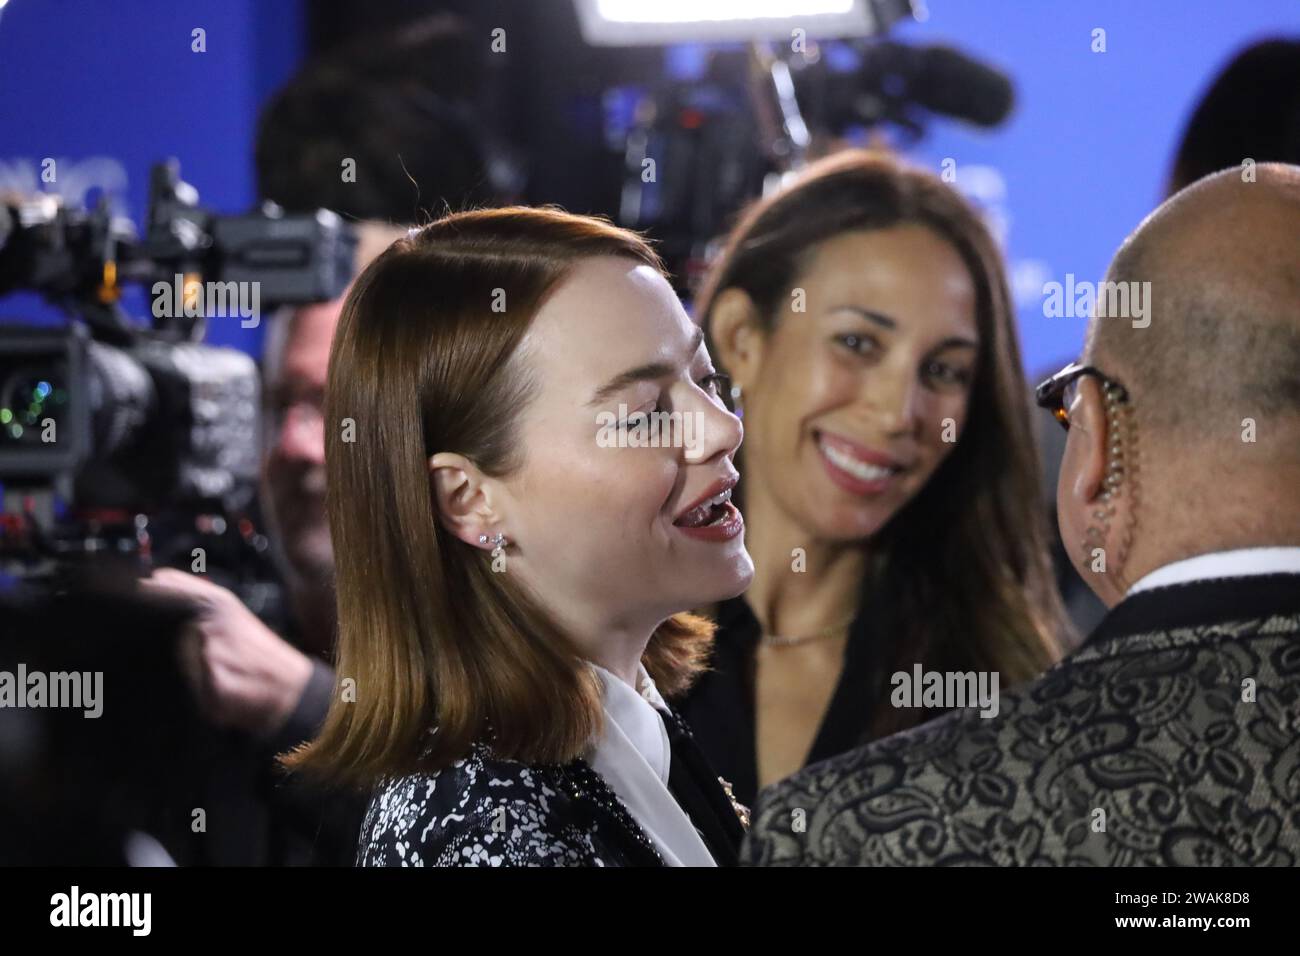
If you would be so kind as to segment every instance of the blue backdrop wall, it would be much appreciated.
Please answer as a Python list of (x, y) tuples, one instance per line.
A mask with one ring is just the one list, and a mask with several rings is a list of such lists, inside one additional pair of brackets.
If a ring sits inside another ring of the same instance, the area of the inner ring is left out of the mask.
[[(901, 28), (899, 38), (918, 43), (951, 43), (1010, 72), (1017, 81), (1018, 107), (1007, 125), (988, 133), (939, 122), (912, 158), (938, 170), (945, 159), (955, 160), (958, 184), (983, 204), (1005, 240), (1017, 298), (1026, 365), (1033, 371), (1074, 354), (1082, 343), (1083, 318), (1044, 318), (1042, 287), (1047, 280), (1097, 280), (1120, 240), (1159, 202), (1175, 143), (1194, 103), (1215, 72), (1245, 43), (1271, 34), (1300, 34), (1299, 0), (1259, 0), (1247, 4), (1213, 0), (979, 0), (930, 0), (930, 20)], [(167, 154), (180, 157), (185, 178), (199, 187), (205, 203), (227, 211), (244, 210), (253, 200), (251, 153), (257, 108), (303, 56), (301, 0), (11, 0), (0, 14), (0, 185), (77, 191), (90, 183), (120, 195), (124, 210), (138, 220), (144, 210), (148, 165)], [(209, 339), (258, 351), (262, 329), (243, 330), (236, 319), (210, 323)], [(27, 296), (0, 300), (0, 316), (31, 318), (48, 312)], [(58, 160), (58, 186), (40, 183), (40, 163), (46, 157)], [(193, 29), (206, 30), (206, 53), (192, 52)], [(1105, 30), (1106, 52), (1093, 52), (1095, 30)]]
[[(996, 221), (1001, 218), (1017, 302), (1025, 364), (1033, 372), (1076, 353), (1083, 346), (1084, 318), (1045, 318), (1042, 285), (1073, 274), (1078, 280), (1098, 281), (1121, 240), (1159, 203), (1182, 128), (1208, 83), (1242, 46), (1278, 33), (1300, 38), (1300, 0), (1239, 3), (1228, 0), (981, 0), (974, 2), (931, 0), (929, 22), (905, 25), (899, 36), (918, 43), (950, 43), (1007, 71), (1016, 79), (1018, 104), (1007, 124), (986, 134), (953, 124), (938, 125), (916, 158), (938, 171), (943, 158), (956, 159), (958, 183), (987, 202)], [(1106, 52), (1093, 53), (1093, 30), (1105, 30)]]
[[(85, 188), (96, 187), (117, 198), (122, 211), (139, 223), (146, 210), (149, 164), (169, 156), (180, 158), (183, 178), (198, 187), (204, 205), (228, 212), (246, 211), (255, 198), (252, 155), (257, 110), (266, 97), (289, 77), (303, 56), (301, 0), (10, 0), (0, 11), (0, 188), (46, 189), (76, 198)], [(207, 340), (257, 351), (265, 322), (258, 329), (242, 329), (237, 318), (210, 322)], [(0, 316), (10, 319), (53, 321), (51, 311), (31, 295), (0, 299)], [(42, 161), (55, 159), (56, 183), (41, 183)], [(203, 29), (205, 52), (193, 51), (195, 29)], [(126, 303), (143, 313), (144, 295), (134, 295)]]

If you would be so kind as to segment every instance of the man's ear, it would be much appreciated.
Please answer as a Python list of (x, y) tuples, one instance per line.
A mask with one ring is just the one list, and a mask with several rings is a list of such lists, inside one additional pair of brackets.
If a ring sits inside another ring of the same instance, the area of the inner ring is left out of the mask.
[(475, 465), (460, 454), (439, 452), (430, 457), (428, 465), (440, 521), (447, 530), (461, 540), (476, 547), (481, 547), (479, 540), (480, 534), (488, 534), (498, 522), (492, 507), (491, 492), (485, 477)]
[(1091, 504), (1103, 493), (1108, 461), (1107, 445), (1108, 426), (1101, 386), (1092, 377), (1085, 377), (1079, 384), (1073, 406), (1068, 409), (1073, 440), (1078, 444), (1079, 465), (1075, 471), (1072, 493), (1076, 500), (1084, 504)]
[(715, 353), (713, 357), (728, 373), (734, 383), (743, 386), (752, 385), (757, 379), (763, 356), (764, 334), (759, 324), (759, 310), (749, 295), (741, 289), (733, 287), (722, 291), (715, 300), (710, 311), (710, 333)]

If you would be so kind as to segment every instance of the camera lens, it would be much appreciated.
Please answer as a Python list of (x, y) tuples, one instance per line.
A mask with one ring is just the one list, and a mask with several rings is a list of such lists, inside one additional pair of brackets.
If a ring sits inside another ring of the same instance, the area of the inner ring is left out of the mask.
[(51, 422), (57, 426), (70, 401), (64, 371), (57, 366), (63, 363), (42, 364), (27, 365), (0, 372), (3, 378), (0, 382), (0, 447), (39, 445), (53, 441), (52, 437), (43, 438), (42, 434), (53, 435), (58, 432), (46, 430)]

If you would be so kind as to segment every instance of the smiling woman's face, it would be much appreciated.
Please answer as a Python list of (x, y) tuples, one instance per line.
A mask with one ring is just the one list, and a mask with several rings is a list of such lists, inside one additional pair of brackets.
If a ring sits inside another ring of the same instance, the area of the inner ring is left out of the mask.
[[(519, 419), (522, 467), (501, 482), (505, 495), (506, 533), (520, 558), (509, 566), (562, 617), (571, 611), (617, 625), (651, 625), (673, 614), (741, 593), (754, 574), (738, 512), (726, 502), (692, 511), (703, 500), (729, 490), (737, 475), (731, 460), (742, 438), (740, 422), (723, 406), (711, 358), (667, 281), (650, 267), (612, 256), (582, 261), (545, 301), (522, 341), (516, 359), (535, 383), (535, 395)], [(621, 442), (617, 425), (636, 413), (671, 412), (681, 427), (660, 420), (658, 447), (631, 447), (645, 432), (632, 427)]]
[(774, 329), (763, 338), (758, 372), (744, 384), (748, 439), (745, 452), (746, 480), (760, 480), (769, 496), (802, 527), (823, 540), (853, 540), (873, 535), (922, 488), (953, 448), (964, 425), (978, 345), (975, 287), (969, 271), (955, 247), (924, 226), (906, 225), (884, 229), (846, 233), (821, 243), (792, 285), (805, 293), (806, 312), (792, 312), (791, 301), (781, 303)]

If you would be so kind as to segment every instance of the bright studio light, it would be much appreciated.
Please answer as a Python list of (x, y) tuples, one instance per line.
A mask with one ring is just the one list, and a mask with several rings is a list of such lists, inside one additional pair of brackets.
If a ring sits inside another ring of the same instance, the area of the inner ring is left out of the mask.
[(599, 14), (607, 20), (623, 23), (696, 23), (702, 21), (727, 21), (801, 17), (848, 13), (854, 6), (854, 0), (755, 0), (620, 0), (597, 0), (596, 6)]
[(583, 35), (589, 44), (611, 46), (706, 41), (788, 40), (793, 29), (802, 29), (807, 36), (836, 37), (869, 35), (877, 30), (876, 18), (868, 0), (575, 0)]

